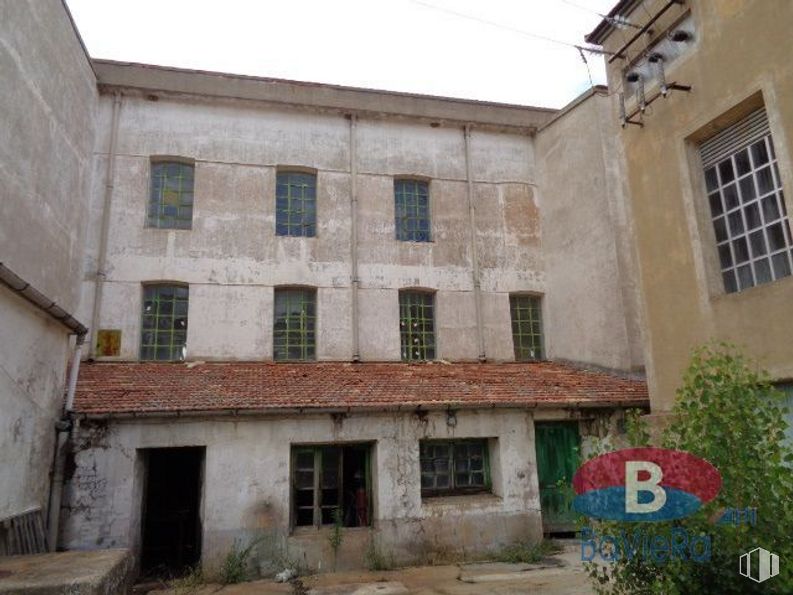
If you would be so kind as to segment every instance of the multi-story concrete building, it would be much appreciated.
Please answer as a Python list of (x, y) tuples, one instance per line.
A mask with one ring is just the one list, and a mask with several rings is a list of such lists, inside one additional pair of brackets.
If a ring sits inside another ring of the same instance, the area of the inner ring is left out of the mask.
[[(737, 2), (668, 2), (664, 0), (623, 0), (587, 38), (607, 50), (609, 88), (613, 101), (612, 131), (623, 147), (639, 273), (638, 279), (645, 322), (646, 362), (653, 413), (662, 414), (671, 408), (692, 348), (711, 340), (735, 342), (782, 383), (793, 378), (793, 319), (789, 316), (793, 287), (789, 210), (793, 185), (793, 70), (789, 29), (793, 23), (793, 3), (756, 0)], [(616, 15), (644, 27), (641, 31), (613, 28)], [(621, 105), (624, 125), (620, 130)]]
[[(58, 333), (57, 352), (18, 353), (19, 341), (34, 342), (42, 320), (10, 291), (2, 297), (15, 307), (14, 340), (3, 339), (3, 362), (22, 360), (47, 382), (47, 414), (29, 415), (49, 436), (32, 464), (41, 472), (54, 461), (54, 477), (19, 474), (17, 493), (38, 485), (30, 504), (17, 497), (3, 514), (20, 514), (28, 504), (47, 507), (61, 520), (61, 548), (131, 547), (144, 570), (201, 563), (211, 571), (235, 544), (261, 538), (258, 557), (263, 572), (292, 559), (312, 568), (364, 565), (367, 553), (406, 562), (481, 551), (571, 528), (569, 501), (557, 482), (570, 479), (589, 440), (615, 433), (624, 407), (647, 407), (631, 223), (620, 147), (610, 129), (610, 100), (596, 88), (560, 111), (85, 59), (61, 2), (16, 4), (3, 24), (0, 48), (28, 96), (2, 96), (3, 118), (18, 146), (3, 153), (10, 198), (2, 205), (3, 264), (59, 301), (91, 331), (77, 387), (60, 428), (65, 448), (53, 451), (60, 390), (65, 389), (67, 339)], [(27, 372), (9, 367), (9, 386), (24, 387)], [(343, 543), (334, 551), (328, 539), (337, 524), (343, 527)], [(72, 57), (74, 70), (55, 67), (55, 56)], [(63, 158), (62, 139), (79, 159)], [(31, 198), (24, 181), (43, 185)], [(15, 457), (31, 440), (19, 440)], [(13, 426), (1, 438), (12, 442)]]

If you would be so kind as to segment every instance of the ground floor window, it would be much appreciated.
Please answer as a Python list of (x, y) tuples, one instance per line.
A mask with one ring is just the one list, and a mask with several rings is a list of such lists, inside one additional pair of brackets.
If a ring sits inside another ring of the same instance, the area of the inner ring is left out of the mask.
[(298, 526), (318, 526), (339, 523), (346, 527), (370, 526), (371, 522), (371, 487), (370, 468), (371, 448), (370, 444), (346, 444), (340, 445), (306, 446), (292, 446), (292, 478), (293, 492), (292, 505), (293, 525)]
[(422, 497), (473, 493), (489, 491), (491, 487), (487, 439), (469, 439), (467, 440), (429, 440), (420, 442), (421, 491)]

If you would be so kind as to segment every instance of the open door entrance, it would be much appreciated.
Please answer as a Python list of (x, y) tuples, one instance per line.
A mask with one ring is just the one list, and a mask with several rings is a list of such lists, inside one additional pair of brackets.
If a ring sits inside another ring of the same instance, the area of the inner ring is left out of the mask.
[(572, 508), (572, 479), (580, 463), (580, 436), (577, 422), (549, 422), (535, 424), (535, 439), (542, 519), (544, 533), (557, 535), (576, 532), (575, 520), (577, 515)]
[(184, 574), (186, 570), (198, 563), (201, 555), (201, 527), (200, 512), (203, 466), (205, 449), (201, 447), (184, 448), (160, 448), (147, 450), (146, 482), (143, 499), (143, 541), (141, 561), (142, 575), (149, 577), (174, 577)]

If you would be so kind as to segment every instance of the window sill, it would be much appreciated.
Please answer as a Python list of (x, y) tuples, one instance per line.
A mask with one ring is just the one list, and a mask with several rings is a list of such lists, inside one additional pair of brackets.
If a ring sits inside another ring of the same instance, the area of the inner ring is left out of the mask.
[[(334, 525), (324, 525), (319, 527), (313, 526), (301, 526), (293, 527), (290, 533), (290, 536), (295, 537), (307, 537), (329, 535), (335, 529)], [(343, 527), (341, 528), (344, 533), (351, 532), (355, 533), (362, 532), (368, 532), (374, 527), (370, 526), (358, 527)]]
[(422, 506), (429, 508), (484, 508), (490, 506), (502, 504), (502, 498), (492, 493), (483, 492), (481, 493), (465, 494), (445, 496), (436, 496), (422, 497)]

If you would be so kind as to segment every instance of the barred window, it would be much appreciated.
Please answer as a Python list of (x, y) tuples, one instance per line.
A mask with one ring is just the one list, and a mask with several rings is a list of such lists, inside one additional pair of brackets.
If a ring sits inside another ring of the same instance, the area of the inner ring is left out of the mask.
[(192, 221), (194, 194), (194, 165), (178, 162), (151, 162), (151, 183), (147, 217), (147, 226), (165, 229), (191, 229)]
[(278, 172), (276, 186), (276, 235), (283, 236), (293, 236), (314, 237), (316, 233), (316, 176), (310, 173), (290, 172)]
[(429, 192), (428, 183), (423, 181), (404, 179), (394, 181), (396, 238), (405, 241), (426, 242), (430, 241), (430, 227)]
[(434, 294), (424, 291), (399, 291), (400, 319), (401, 355), (403, 361), (418, 361), (435, 359), (434, 315)]
[(765, 110), (760, 109), (706, 142), (700, 148), (705, 168), (705, 179), (724, 287), (727, 293), (737, 292), (791, 275), (792, 266), (791, 253), (793, 246), (779, 171)]
[(306, 361), (315, 359), (316, 305), (316, 290), (304, 288), (275, 289), (274, 312), (274, 361)]
[(510, 310), (512, 325), (512, 331), (515, 357), (516, 361), (529, 361), (543, 359), (543, 343), (541, 305), (541, 298), (536, 296), (522, 295), (510, 295)]
[(186, 358), (186, 342), (188, 315), (189, 287), (174, 285), (145, 285), (144, 290), (140, 360), (180, 361)]
[(436, 440), (420, 441), (421, 493), (422, 497), (482, 492), (491, 489), (487, 439), (471, 439), (469, 440)]

